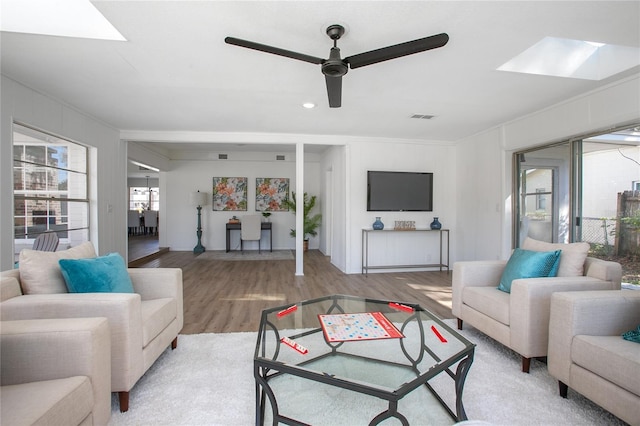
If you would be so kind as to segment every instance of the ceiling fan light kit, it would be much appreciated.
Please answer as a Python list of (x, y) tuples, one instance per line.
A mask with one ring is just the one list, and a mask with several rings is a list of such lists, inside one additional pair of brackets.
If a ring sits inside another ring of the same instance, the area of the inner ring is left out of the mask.
[(325, 77), (329, 103), (330, 108), (337, 108), (341, 106), (342, 84), (342, 77), (348, 72), (349, 68), (353, 69), (441, 47), (447, 44), (449, 38), (447, 34), (443, 33), (378, 49), (358, 54), (342, 59), (340, 55), (340, 50), (337, 46), (337, 41), (346, 33), (343, 26), (335, 24), (329, 26), (326, 30), (327, 35), (334, 41), (333, 46), (330, 50), (329, 58), (325, 59), (245, 40), (229, 37), (224, 38), (226, 43), (307, 62), (314, 64), (321, 65), (321, 70)]

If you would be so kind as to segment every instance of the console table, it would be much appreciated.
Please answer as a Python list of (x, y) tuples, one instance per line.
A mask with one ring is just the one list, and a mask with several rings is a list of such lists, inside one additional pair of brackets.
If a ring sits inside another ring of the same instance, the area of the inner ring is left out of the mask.
[[(230, 239), (232, 230), (236, 230), (241, 231), (241, 223), (226, 223), (226, 252), (230, 252)], [(272, 222), (261, 222), (261, 230), (269, 230), (269, 240), (270, 246), (269, 248), (272, 253)]]
[[(438, 267), (441, 272), (446, 266), (446, 271), (449, 271), (449, 229), (434, 230), (427, 228), (405, 229), (392, 229), (374, 230), (370, 228), (363, 228), (362, 233), (362, 273), (367, 274), (369, 269), (392, 269), (419, 268)], [(380, 265), (370, 266), (368, 253), (369, 245), (369, 235), (372, 233), (384, 233), (387, 232), (399, 232), (403, 233), (410, 232), (432, 233), (435, 232), (439, 233), (439, 263), (429, 264), (395, 265)], [(444, 263), (443, 255), (446, 254), (446, 263)], [(445, 242), (445, 233), (446, 235), (446, 245)]]

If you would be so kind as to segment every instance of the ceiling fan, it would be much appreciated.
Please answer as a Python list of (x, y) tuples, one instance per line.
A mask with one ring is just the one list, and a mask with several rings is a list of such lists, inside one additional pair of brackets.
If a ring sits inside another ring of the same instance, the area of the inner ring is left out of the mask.
[(225, 43), (308, 62), (321, 65), (321, 70), (325, 77), (330, 108), (341, 107), (342, 83), (342, 77), (347, 73), (349, 68), (353, 69), (417, 53), (441, 47), (448, 43), (449, 37), (446, 33), (439, 34), (366, 52), (340, 59), (340, 50), (337, 46), (337, 42), (344, 34), (345, 30), (343, 26), (335, 24), (328, 27), (326, 33), (334, 42), (333, 46), (330, 51), (329, 58), (325, 59), (245, 40), (232, 37), (225, 37)]

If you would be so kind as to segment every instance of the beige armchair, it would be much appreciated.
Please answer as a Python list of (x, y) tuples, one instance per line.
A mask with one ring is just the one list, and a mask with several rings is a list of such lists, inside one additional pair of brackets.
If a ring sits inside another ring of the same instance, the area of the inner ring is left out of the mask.
[(559, 380), (560, 395), (567, 398), (569, 387), (578, 392), (631, 425), (640, 425), (640, 344), (625, 340), (620, 336), (625, 332), (637, 329), (640, 324), (640, 291), (630, 290), (609, 291), (561, 292), (552, 295), (549, 330), (548, 370), (550, 374)]
[[(128, 269), (135, 293), (65, 293), (58, 289), (56, 293), (42, 294), (42, 288), (30, 287), (23, 281), (27, 272), (22, 267), (33, 266), (33, 258), (21, 255), (20, 270), (2, 271), (0, 301), (0, 317), (3, 321), (25, 319), (103, 317), (108, 319), (111, 332), (111, 391), (119, 394), (120, 409), (123, 413), (129, 409), (129, 392), (140, 378), (169, 345), (174, 349), (177, 345), (177, 337), (183, 326), (182, 270), (177, 268), (152, 268)], [(65, 257), (65, 250), (52, 253), (38, 252), (37, 259), (43, 266), (35, 272), (42, 276), (51, 266), (45, 255)], [(41, 277), (48, 283), (63, 279), (58, 269), (55, 275)], [(26, 294), (36, 290), (41, 294)], [(68, 251), (79, 250), (80, 246)]]
[(107, 425), (111, 415), (111, 394), (110, 333), (106, 318), (86, 318), (81, 320), (73, 319), (9, 321), (0, 322), (0, 362), (1, 366), (0, 421), (1, 425)]
[[(452, 281), (452, 313), (458, 320), (458, 329), (462, 329), (464, 321), (522, 356), (522, 372), (529, 372), (531, 358), (547, 356), (550, 301), (551, 294), (560, 291), (595, 290), (621, 289), (621, 266), (617, 263), (586, 257), (586, 250), (580, 260), (580, 276), (564, 276), (537, 278), (515, 279), (512, 283), (510, 294), (496, 289), (508, 261), (472, 261), (458, 262), (454, 264)], [(567, 273), (562, 269), (569, 266), (569, 245), (563, 245), (567, 250), (561, 254), (559, 275)]]

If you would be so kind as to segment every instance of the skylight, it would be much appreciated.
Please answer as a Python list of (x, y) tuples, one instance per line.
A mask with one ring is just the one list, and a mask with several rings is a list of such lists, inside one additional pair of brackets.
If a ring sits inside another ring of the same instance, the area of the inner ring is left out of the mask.
[(123, 41), (127, 41), (112, 24), (87, 0), (0, 0), (0, 31), (72, 37)]
[(551, 37), (545, 38), (498, 68), (497, 70), (542, 75), (592, 80), (601, 80), (629, 69), (640, 64), (640, 49), (632, 47), (613, 45), (589, 41), (585, 41)]

